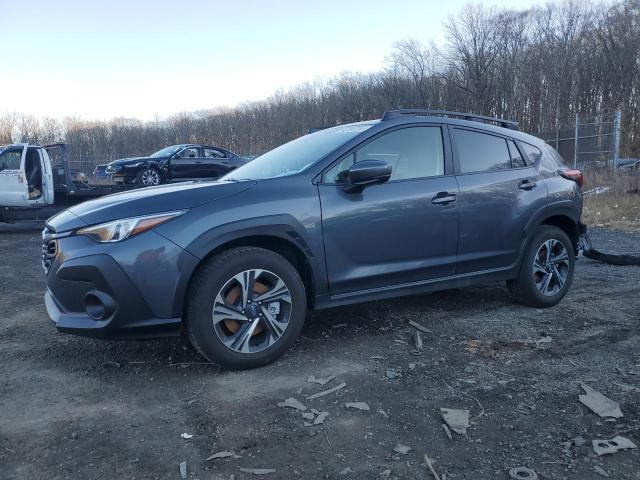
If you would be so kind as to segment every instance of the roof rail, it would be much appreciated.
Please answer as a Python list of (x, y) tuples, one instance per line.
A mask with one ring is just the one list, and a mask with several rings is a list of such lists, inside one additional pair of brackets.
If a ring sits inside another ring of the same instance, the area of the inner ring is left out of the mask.
[(473, 121), (494, 123), (501, 127), (519, 131), (520, 130), (517, 122), (500, 118), (452, 111), (424, 109), (400, 109), (398, 110), (388, 111), (383, 114), (381, 121), (386, 121), (404, 116), (440, 116), (458, 118)]

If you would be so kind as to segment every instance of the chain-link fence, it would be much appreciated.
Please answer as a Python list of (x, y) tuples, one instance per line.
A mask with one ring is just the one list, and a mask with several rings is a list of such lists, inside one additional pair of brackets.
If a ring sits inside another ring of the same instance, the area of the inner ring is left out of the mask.
[(621, 120), (621, 113), (618, 109), (613, 115), (591, 115), (577, 114), (574, 125), (562, 127), (551, 131), (541, 133), (537, 135), (557, 150), (569, 165), (579, 169), (592, 168), (612, 168), (618, 164), (620, 144)]

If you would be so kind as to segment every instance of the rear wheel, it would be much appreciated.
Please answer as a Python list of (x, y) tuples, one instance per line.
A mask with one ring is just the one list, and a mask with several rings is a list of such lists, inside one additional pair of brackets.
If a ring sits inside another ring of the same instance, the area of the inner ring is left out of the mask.
[(573, 277), (575, 265), (575, 253), (573, 244), (565, 232), (557, 227), (548, 225), (541, 225), (526, 246), (519, 273), (517, 278), (507, 282), (513, 299), (517, 302), (536, 307), (549, 307), (557, 304), (566, 294), (569, 288)]
[(208, 360), (225, 367), (239, 369), (253, 368), (272, 362), (284, 354), (297, 337), (303, 325), (306, 314), (306, 294), (304, 285), (296, 269), (283, 257), (269, 250), (253, 247), (242, 247), (229, 250), (210, 259), (197, 273), (193, 279), (188, 296), (185, 312), (185, 330), (193, 346)]

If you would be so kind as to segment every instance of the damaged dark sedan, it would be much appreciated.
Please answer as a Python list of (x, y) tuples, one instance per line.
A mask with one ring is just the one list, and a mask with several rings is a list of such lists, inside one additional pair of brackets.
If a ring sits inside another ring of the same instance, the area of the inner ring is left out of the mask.
[(247, 159), (228, 150), (213, 146), (190, 144), (180, 144), (164, 148), (146, 157), (135, 157), (116, 160), (107, 165), (105, 172), (110, 175), (115, 183), (124, 184), (134, 184), (145, 187), (158, 185), (164, 183), (202, 179), (216, 179), (247, 163)]

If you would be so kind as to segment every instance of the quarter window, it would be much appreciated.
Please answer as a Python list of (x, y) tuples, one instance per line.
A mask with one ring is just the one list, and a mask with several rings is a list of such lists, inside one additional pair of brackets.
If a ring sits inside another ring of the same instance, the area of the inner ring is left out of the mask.
[(496, 136), (468, 130), (454, 129), (454, 140), (456, 144), (461, 173), (479, 172), (506, 169), (511, 167), (511, 157), (507, 146), (507, 142), (502, 138)]
[(511, 163), (514, 168), (523, 167), (527, 166), (524, 160), (522, 155), (518, 149), (514, 141), (509, 140), (507, 141), (511, 159)]
[(527, 158), (527, 164), (530, 165), (536, 164), (540, 160), (542, 153), (540, 149), (534, 146), (524, 143), (522, 143), (523, 150)]
[(339, 183), (343, 180), (342, 175), (353, 163), (368, 160), (381, 160), (390, 164), (392, 168), (391, 180), (402, 180), (444, 175), (444, 153), (442, 135), (440, 127), (412, 127), (392, 131), (370, 142), (343, 159), (325, 173), (323, 180), (330, 183)]

